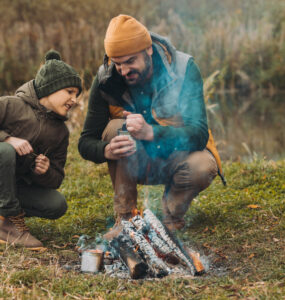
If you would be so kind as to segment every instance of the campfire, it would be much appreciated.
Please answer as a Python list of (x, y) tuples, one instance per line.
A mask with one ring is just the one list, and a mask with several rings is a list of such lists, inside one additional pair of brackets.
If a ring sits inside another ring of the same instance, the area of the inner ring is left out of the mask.
[[(82, 266), (88, 266), (87, 270), (83, 268), (82, 271), (87, 271), (92, 272), (92, 262), (95, 266), (93, 272), (103, 270), (113, 277), (115, 276), (135, 279), (144, 278), (160, 278), (171, 274), (184, 275), (190, 275), (194, 276), (203, 274), (205, 271), (204, 267), (199, 258), (199, 253), (195, 252), (190, 249), (185, 249), (172, 233), (170, 233), (167, 229), (153, 213), (150, 209), (145, 209), (141, 215), (137, 214), (128, 221), (122, 221), (123, 229), (119, 236), (108, 243), (96, 243), (83, 249), (82, 258)], [(92, 259), (92, 251), (96, 253)], [(85, 252), (89, 252), (87, 257)]]

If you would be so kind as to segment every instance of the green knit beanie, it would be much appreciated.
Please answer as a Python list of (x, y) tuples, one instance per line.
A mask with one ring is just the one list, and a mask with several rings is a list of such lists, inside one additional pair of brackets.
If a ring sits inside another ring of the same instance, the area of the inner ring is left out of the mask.
[(45, 63), (40, 69), (37, 74), (35, 78), (34, 84), (36, 93), (39, 99), (49, 95), (59, 90), (69, 87), (76, 87), (80, 90), (77, 96), (82, 92), (82, 87), (81, 80), (79, 75), (72, 67), (61, 60), (61, 56), (56, 50), (51, 50), (46, 53), (45, 58)]

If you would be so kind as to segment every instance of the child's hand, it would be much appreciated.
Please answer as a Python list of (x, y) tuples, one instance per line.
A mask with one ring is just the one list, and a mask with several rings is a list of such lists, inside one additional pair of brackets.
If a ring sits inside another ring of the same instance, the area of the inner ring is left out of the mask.
[(13, 146), (17, 153), (21, 156), (29, 154), (33, 152), (33, 149), (29, 142), (27, 140), (15, 137), (7, 137), (4, 142), (8, 143)]
[(41, 154), (37, 156), (35, 160), (35, 164), (34, 173), (38, 174), (36, 175), (41, 175), (46, 173), (49, 168), (50, 164), (49, 158), (42, 154)]

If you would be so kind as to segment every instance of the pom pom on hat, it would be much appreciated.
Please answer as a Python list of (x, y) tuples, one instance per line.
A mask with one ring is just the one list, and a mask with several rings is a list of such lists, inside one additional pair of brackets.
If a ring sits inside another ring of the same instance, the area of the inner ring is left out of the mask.
[(45, 61), (51, 60), (52, 59), (61, 60), (61, 56), (60, 53), (55, 50), (52, 49), (48, 51), (45, 56)]
[(82, 90), (82, 86), (81, 79), (79, 75), (75, 69), (66, 63), (62, 61), (59, 52), (51, 50), (46, 53), (45, 58), (45, 64), (41, 67), (36, 76), (34, 81), (34, 85), (38, 100), (53, 93), (59, 90), (69, 87), (77, 87), (79, 90), (78, 96)]
[(126, 15), (120, 15), (111, 19), (111, 20), (107, 29), (104, 42), (105, 50), (108, 57), (118, 57), (133, 54), (141, 51), (151, 46), (152, 42), (150, 34), (146, 27), (134, 18), (130, 16)]

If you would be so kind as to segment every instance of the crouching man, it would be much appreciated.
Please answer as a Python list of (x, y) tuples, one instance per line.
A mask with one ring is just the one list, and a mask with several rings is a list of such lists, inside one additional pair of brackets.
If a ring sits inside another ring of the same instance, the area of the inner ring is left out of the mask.
[(14, 96), (0, 97), (0, 243), (4, 243), (23, 246), (35, 250), (43, 247), (42, 243), (36, 238), (30, 234), (28, 228), (25, 224), (24, 217), (30, 217), (34, 216), (43, 218), (56, 219), (62, 216), (66, 212), (67, 206), (65, 198), (56, 190), (61, 184), (64, 177), (64, 167), (66, 160), (69, 132), (64, 122), (67, 118), (67, 113), (76, 102), (76, 98), (82, 90), (80, 77), (73, 68), (61, 60), (60, 55), (54, 51), (49, 51), (46, 56), (46, 62), (39, 70), (34, 80), (28, 82), (19, 88)]
[[(190, 55), (177, 51), (167, 39), (150, 32), (138, 21), (128, 15), (119, 15), (111, 20), (105, 36), (104, 44), (106, 53), (104, 63), (100, 68), (92, 86), (89, 101), (89, 106), (83, 130), (79, 142), (79, 151), (83, 158), (100, 164), (107, 161), (114, 190), (114, 209), (117, 216), (117, 222), (111, 231), (106, 234), (104, 238), (111, 239), (121, 231), (120, 220), (129, 218), (137, 203), (137, 184), (165, 184), (165, 189), (162, 201), (165, 225), (171, 230), (180, 229), (184, 226), (184, 216), (192, 200), (201, 191), (207, 188), (220, 170), (220, 160), (211, 135), (208, 130), (203, 94), (203, 84), (199, 69)], [(124, 121), (127, 130), (135, 141), (130, 140), (127, 136), (117, 134), (118, 129), (122, 128)]]

